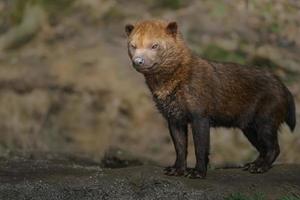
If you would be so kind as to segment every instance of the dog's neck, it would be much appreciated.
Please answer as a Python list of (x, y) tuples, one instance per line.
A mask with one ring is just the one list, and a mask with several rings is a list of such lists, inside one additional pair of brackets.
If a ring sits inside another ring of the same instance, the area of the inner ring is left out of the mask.
[(188, 72), (189, 70), (188, 66), (183, 66), (181, 63), (180, 65), (175, 67), (175, 70), (171, 73), (166, 73), (146, 74), (145, 76), (146, 82), (150, 90), (155, 98), (160, 99), (164, 99), (168, 96), (173, 93), (175, 89), (179, 87), (181, 83), (187, 79)]

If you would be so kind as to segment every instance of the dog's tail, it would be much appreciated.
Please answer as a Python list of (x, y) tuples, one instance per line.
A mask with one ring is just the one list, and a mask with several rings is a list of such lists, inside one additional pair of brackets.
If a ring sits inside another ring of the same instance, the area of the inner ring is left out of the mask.
[(287, 108), (287, 112), (286, 116), (285, 121), (289, 127), (291, 131), (294, 131), (296, 124), (296, 109), (294, 100), (293, 96), (289, 90), (287, 89), (286, 88), (287, 94), (287, 102), (288, 100)]

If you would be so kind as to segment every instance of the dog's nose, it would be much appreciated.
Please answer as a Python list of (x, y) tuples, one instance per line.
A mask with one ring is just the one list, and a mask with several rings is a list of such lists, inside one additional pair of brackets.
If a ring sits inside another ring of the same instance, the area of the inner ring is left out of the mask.
[(144, 64), (144, 59), (140, 57), (137, 57), (133, 59), (134, 64), (138, 66), (140, 66)]

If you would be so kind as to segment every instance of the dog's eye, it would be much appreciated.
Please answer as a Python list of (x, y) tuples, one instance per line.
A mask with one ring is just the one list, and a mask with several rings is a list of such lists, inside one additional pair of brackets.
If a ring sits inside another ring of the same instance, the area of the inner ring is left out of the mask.
[(130, 47), (133, 49), (136, 49), (136, 45), (132, 43), (130, 43)]
[(157, 49), (159, 46), (160, 45), (156, 43), (152, 45), (151, 49)]

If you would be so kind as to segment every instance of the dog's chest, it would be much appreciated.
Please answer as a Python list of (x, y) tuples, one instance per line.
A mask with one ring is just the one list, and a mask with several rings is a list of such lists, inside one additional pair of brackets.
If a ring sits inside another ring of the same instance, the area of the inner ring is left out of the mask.
[(176, 93), (169, 95), (163, 98), (160, 98), (156, 96), (154, 96), (154, 100), (158, 109), (163, 115), (165, 118), (170, 119), (168, 118), (179, 119), (177, 120), (182, 119), (186, 117), (186, 112), (184, 98), (176, 92)]

